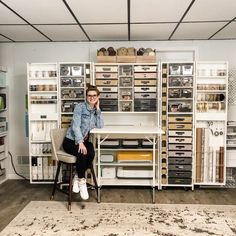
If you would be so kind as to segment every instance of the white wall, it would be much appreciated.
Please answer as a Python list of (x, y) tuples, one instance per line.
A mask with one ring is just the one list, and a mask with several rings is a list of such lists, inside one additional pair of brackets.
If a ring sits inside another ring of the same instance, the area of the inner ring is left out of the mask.
[[(102, 47), (106, 48), (110, 46), (117, 48), (123, 46), (131, 46), (136, 48), (143, 47), (148, 47), (155, 48), (158, 50), (196, 50), (196, 60), (206, 60), (213, 61), (217, 60), (222, 61), (229, 61), (229, 68), (236, 68), (236, 40), (224, 40), (220, 41), (159, 41), (155, 42), (151, 41), (145, 42), (110, 42), (88, 43), (4, 43), (0, 44), (0, 65), (8, 67), (9, 102), (10, 106), (9, 111), (9, 149), (15, 160), (17, 156), (28, 156), (28, 140), (25, 134), (25, 96), (27, 89), (26, 64), (29, 62), (82, 62), (95, 61), (96, 55), (96, 50)], [(182, 59), (188, 59), (189, 54), (180, 55)], [(14, 173), (10, 166), (10, 174)], [(27, 169), (25, 169), (20, 172), (27, 172)], [(171, 59), (176, 59), (173, 54)]]

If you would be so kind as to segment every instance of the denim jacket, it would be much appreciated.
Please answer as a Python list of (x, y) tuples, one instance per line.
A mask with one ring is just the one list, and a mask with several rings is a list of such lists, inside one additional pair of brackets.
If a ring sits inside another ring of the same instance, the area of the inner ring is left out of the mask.
[(76, 145), (83, 142), (85, 138), (92, 128), (102, 128), (104, 125), (103, 119), (101, 114), (101, 110), (96, 110), (96, 108), (92, 109), (92, 110), (87, 102), (83, 102), (78, 104), (77, 104), (74, 110), (73, 117), (71, 124), (71, 125), (68, 129), (66, 135), (66, 137), (72, 140), (75, 140)]

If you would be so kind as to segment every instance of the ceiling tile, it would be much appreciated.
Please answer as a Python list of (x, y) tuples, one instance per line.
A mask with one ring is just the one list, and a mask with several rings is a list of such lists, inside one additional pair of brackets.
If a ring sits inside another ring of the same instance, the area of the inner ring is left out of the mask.
[(137, 0), (131, 0), (131, 23), (134, 22), (178, 22), (181, 18), (191, 2), (191, 0)]
[(87, 38), (83, 32), (78, 25), (37, 25), (37, 28), (42, 32), (48, 36), (48, 37), (54, 41), (87, 41)]
[(6, 38), (1, 35), (0, 36), (0, 42), (12, 42), (10, 40)]
[(235, 16), (236, 18), (236, 1), (234, 0), (197, 0), (193, 5), (187, 14), (184, 19), (184, 21), (209, 21), (232, 20)]
[(233, 22), (227, 26), (214, 36), (213, 39), (232, 39), (232, 38), (236, 39), (236, 23), (235, 21)]
[(127, 24), (123, 24), (125, 25), (83, 25), (83, 27), (89, 36), (91, 40), (127, 40), (128, 38), (128, 28)]
[(47, 41), (49, 40), (35, 30), (30, 26), (20, 25), (14, 25), (16, 26), (8, 25), (9, 26), (4, 25), (0, 25), (0, 34), (5, 35), (5, 36), (10, 38), (15, 41)]
[(114, 0), (79, 0), (81, 1), (75, 0), (67, 0), (68, 3), (72, 10), (76, 16), (80, 23), (127, 23), (127, 0), (118, 0), (120, 1)]
[(6, 7), (4, 5), (0, 4), (0, 23), (3, 24), (25, 24), (25, 21), (24, 21), (19, 17), (11, 11)]
[(207, 39), (223, 26), (226, 23), (222, 22), (211, 22), (213, 23), (207, 22), (209, 23), (181, 23), (179, 26), (171, 39)]
[(176, 23), (172, 23), (168, 24), (169, 23), (165, 23), (161, 24), (131, 24), (131, 40), (167, 40), (174, 29), (176, 25)]
[(4, 0), (5, 3), (25, 19), (32, 24), (54, 24), (65, 23), (63, 24), (70, 23), (76, 23), (74, 19), (66, 7), (62, 0), (22, 0), (18, 1), (14, 0)]

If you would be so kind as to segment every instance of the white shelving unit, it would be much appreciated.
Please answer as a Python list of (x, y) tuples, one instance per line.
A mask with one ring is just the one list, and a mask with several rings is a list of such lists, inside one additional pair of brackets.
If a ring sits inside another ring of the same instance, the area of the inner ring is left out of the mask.
[(80, 102), (83, 102), (85, 99), (86, 85), (91, 84), (92, 80), (92, 64), (88, 62), (61, 62), (59, 65), (59, 69), (60, 73), (59, 74), (60, 80), (59, 84), (60, 92), (59, 98), (60, 118), (60, 127), (65, 128), (69, 127), (72, 119), (74, 107)]
[(196, 160), (195, 185), (225, 185), (226, 177), (226, 143), (227, 121), (228, 91), (228, 66), (227, 62), (201, 62), (199, 60), (196, 64), (197, 75), (196, 73)]
[(39, 184), (48, 183), (53, 183), (56, 167), (56, 163), (52, 159), (51, 154), (51, 150), (50, 129), (59, 127), (58, 87), (58, 74), (57, 63), (29, 63), (27, 67), (28, 95), (29, 126), (29, 152), (30, 174), (30, 182)]
[(236, 121), (228, 121), (227, 124), (227, 137), (226, 142), (227, 146), (226, 165), (226, 186), (228, 187), (232, 187), (232, 185), (235, 189), (236, 183)]
[[(158, 64), (154, 63), (95, 63), (94, 68), (94, 77), (95, 83), (101, 93), (100, 105), (106, 126), (112, 125), (121, 126), (137, 126), (154, 125), (159, 127), (159, 108), (158, 106), (160, 93), (159, 92), (160, 87), (159, 70)], [(158, 179), (159, 174), (158, 163), (159, 158), (156, 152), (154, 163), (152, 157), (153, 147), (151, 142), (144, 140), (136, 135), (121, 135), (116, 138), (108, 138), (101, 143), (100, 156), (96, 159), (101, 161), (96, 163), (99, 182), (101, 186), (117, 185), (120, 186), (153, 186), (153, 172), (155, 175), (155, 186), (159, 186)], [(138, 156), (144, 153), (146, 153), (146, 159), (137, 161)], [(121, 160), (124, 155), (126, 160)], [(159, 140), (156, 145), (159, 146)], [(153, 162), (155, 167), (153, 171)]]
[(163, 62), (161, 66), (162, 70), (162, 107), (161, 105), (162, 114), (161, 112), (162, 128), (165, 133), (162, 137), (162, 143), (160, 163), (160, 187), (170, 187), (175, 186), (189, 188), (193, 189), (194, 156), (193, 152), (194, 148), (194, 95), (195, 67), (194, 62)]
[(6, 161), (8, 154), (8, 98), (7, 79), (7, 69), (3, 67), (0, 66), (0, 184), (7, 180), (7, 166)]

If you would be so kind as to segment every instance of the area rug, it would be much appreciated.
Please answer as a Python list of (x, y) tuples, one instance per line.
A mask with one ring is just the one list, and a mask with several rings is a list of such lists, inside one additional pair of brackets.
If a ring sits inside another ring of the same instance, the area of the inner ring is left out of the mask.
[(153, 204), (138, 204), (116, 203), (84, 203), (74, 202), (72, 205), (72, 211), (67, 211), (67, 202), (47, 201), (32, 201), (26, 206), (0, 234), (2, 236), (10, 236), (14, 235), (23, 236), (39, 236), (43, 235), (72, 236), (127, 236), (131, 235), (140, 236), (152, 235), (171, 236), (214, 235), (224, 235), (230, 236), (236, 235), (236, 206), (232, 205), (197, 205)]

